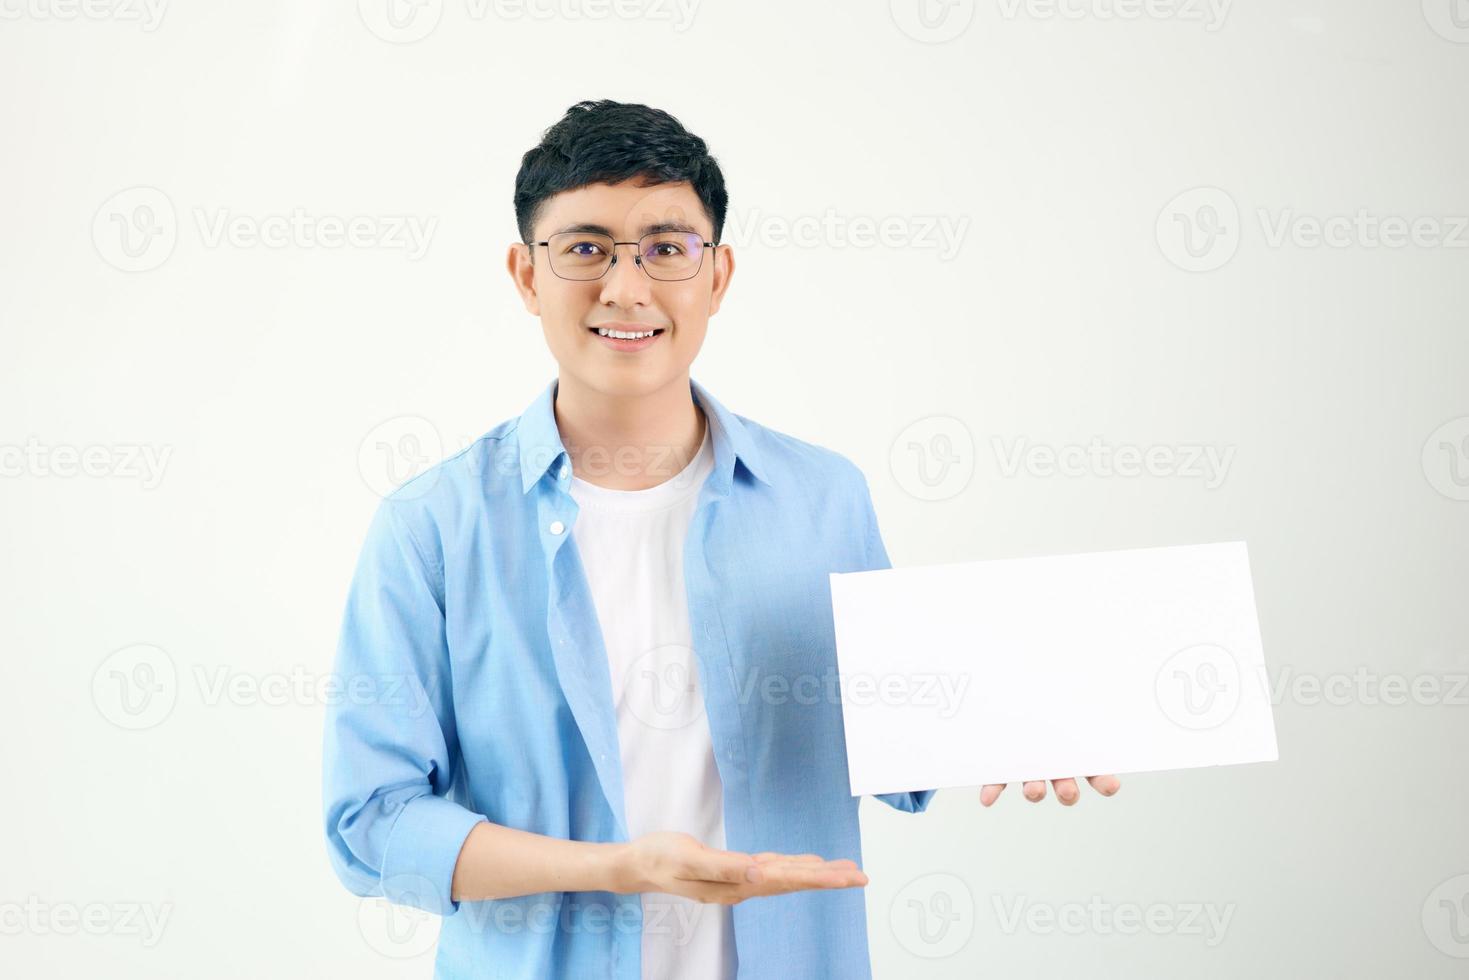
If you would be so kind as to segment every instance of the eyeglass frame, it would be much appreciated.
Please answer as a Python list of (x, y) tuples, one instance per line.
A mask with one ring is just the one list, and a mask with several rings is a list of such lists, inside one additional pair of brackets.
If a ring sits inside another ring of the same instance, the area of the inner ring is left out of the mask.
[[(639, 247), (633, 261), (649, 279), (656, 282), (684, 282), (695, 278), (702, 270), (703, 252), (701, 248), (699, 263), (691, 275), (678, 279), (659, 279), (651, 274), (641, 261), (641, 242), (647, 238), (669, 233), (665, 231), (645, 234), (635, 241), (623, 242), (613, 241), (608, 264), (601, 274), (596, 277), (588, 279), (575, 279), (560, 275), (555, 268), (554, 261), (548, 256), (547, 264), (553, 274), (565, 281), (582, 282), (595, 282), (605, 277), (616, 264), (618, 257), (615, 248), (621, 245), (635, 245)], [(695, 232), (690, 232), (699, 239), (702, 248), (719, 247), (719, 242), (706, 242)], [(558, 234), (583, 234), (606, 238), (614, 237), (595, 232), (574, 232), (559, 232)], [(528, 247), (538, 246), (549, 247), (549, 240), (537, 242), (527, 242)]]

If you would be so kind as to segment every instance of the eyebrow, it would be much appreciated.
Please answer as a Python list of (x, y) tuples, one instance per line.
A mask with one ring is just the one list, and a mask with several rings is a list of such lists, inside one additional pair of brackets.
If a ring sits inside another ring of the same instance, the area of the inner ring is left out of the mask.
[[(639, 237), (650, 234), (673, 233), (683, 233), (699, 235), (702, 239), (702, 233), (686, 222), (670, 221), (644, 225), (639, 232)], [(560, 228), (549, 234), (579, 233), (598, 234), (616, 238), (613, 232), (605, 226), (589, 223), (577, 223)]]

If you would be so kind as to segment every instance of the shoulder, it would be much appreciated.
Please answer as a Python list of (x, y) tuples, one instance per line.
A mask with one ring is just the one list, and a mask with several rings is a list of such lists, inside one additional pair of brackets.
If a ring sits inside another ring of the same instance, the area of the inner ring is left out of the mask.
[(822, 486), (828, 490), (837, 489), (864, 497), (868, 491), (866, 474), (846, 456), (835, 450), (760, 424), (742, 416), (736, 415), (756, 449), (761, 463), (770, 469), (773, 477), (788, 477), (796, 483)]
[(825, 569), (854, 570), (885, 566), (887, 559), (876, 530), (876, 518), (867, 476), (853, 461), (839, 451), (741, 419), (749, 428), (748, 439), (771, 481), (769, 498), (776, 507), (789, 514), (789, 526), (811, 536), (810, 541), (824, 544), (813, 553), (821, 554)]
[(442, 539), (446, 531), (482, 514), (489, 501), (514, 489), (516, 496), (520, 491), (520, 459), (516, 428), (518, 417), (502, 422), (464, 447), (406, 480), (383, 497), (375, 524), (385, 525), (410, 539), (430, 565), (442, 562)]
[(468, 492), (475, 492), (488, 483), (518, 478), (519, 468), (518, 441), (515, 437), (518, 418), (511, 418), (502, 422), (461, 449), (404, 481), (388, 494), (385, 499), (401, 505), (419, 501), (423, 507), (441, 506)]

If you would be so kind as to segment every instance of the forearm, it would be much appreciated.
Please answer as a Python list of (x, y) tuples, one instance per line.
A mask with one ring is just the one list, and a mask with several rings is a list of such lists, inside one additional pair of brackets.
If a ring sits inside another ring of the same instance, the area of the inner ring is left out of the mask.
[(628, 867), (626, 844), (562, 840), (482, 821), (472, 828), (458, 856), (452, 880), (452, 896), (455, 901), (475, 901), (560, 891), (611, 891), (625, 893), (634, 890)]

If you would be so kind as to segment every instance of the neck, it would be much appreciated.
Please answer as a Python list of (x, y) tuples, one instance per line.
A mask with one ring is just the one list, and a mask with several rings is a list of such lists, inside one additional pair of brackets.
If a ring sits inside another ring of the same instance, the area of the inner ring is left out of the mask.
[(686, 372), (662, 389), (639, 395), (610, 395), (587, 387), (560, 374), (553, 408), (558, 430), (572, 463), (573, 473), (583, 481), (611, 489), (636, 490), (651, 488), (676, 476), (695, 455), (703, 439), (706, 421), (703, 413), (694, 401)]

